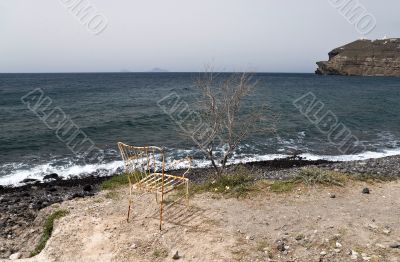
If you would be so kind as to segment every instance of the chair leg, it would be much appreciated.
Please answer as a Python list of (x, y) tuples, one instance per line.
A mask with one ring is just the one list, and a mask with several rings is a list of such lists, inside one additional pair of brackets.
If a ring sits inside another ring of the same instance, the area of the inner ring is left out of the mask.
[(129, 222), (130, 213), (132, 198), (132, 186), (131, 181), (129, 176), (128, 174), (129, 188), (129, 196), (128, 207), (127, 222)]
[(160, 231), (162, 230), (162, 226), (163, 214), (163, 201), (164, 203), (163, 198), (163, 194), (161, 194), (160, 209), (160, 223), (159, 227)]
[(187, 209), (189, 209), (189, 181), (187, 181), (186, 184), (186, 201)]
[(128, 202), (129, 202), (128, 206), (127, 221), (128, 223), (129, 221), (130, 214), (131, 204), (132, 201), (131, 200), (131, 197)]

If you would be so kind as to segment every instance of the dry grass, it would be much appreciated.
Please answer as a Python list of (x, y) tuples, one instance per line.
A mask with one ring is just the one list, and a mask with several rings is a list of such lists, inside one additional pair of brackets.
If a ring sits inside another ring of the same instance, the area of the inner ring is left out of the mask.
[(221, 193), (227, 196), (234, 197), (243, 197), (247, 196), (250, 192), (254, 191), (258, 188), (255, 185), (255, 179), (251, 175), (249, 170), (242, 166), (238, 166), (233, 173), (229, 174), (224, 174), (217, 177), (209, 180), (201, 184), (196, 184), (191, 186), (191, 192), (195, 193), (210, 192), (217, 193)]
[(344, 186), (344, 185), (348, 179), (348, 175), (338, 172), (326, 170), (314, 167), (307, 167), (303, 168), (299, 174), (293, 181), (297, 183), (301, 183), (308, 186), (311, 186), (319, 184), (329, 186)]

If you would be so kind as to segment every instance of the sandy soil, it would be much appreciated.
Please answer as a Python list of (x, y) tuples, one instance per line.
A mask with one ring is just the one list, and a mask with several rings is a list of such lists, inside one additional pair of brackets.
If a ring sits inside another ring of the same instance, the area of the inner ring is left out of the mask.
[[(53, 209), (68, 209), (70, 213), (56, 222), (53, 234), (42, 253), (35, 257), (21, 261), (170, 261), (177, 250), (181, 261), (400, 261), (400, 249), (389, 246), (400, 242), (400, 182), (396, 182), (368, 185), (361, 182), (355, 182), (344, 187), (317, 187), (311, 188), (301, 187), (290, 193), (276, 194), (266, 189), (250, 197), (238, 199), (225, 197), (217, 194), (207, 193), (194, 196), (191, 200), (189, 211), (182, 205), (174, 205), (166, 210), (163, 232), (158, 230), (158, 210), (154, 195), (145, 195), (134, 207), (134, 215), (130, 222), (126, 223), (127, 199), (127, 188), (121, 188), (116, 195), (104, 191), (93, 197), (82, 199), (75, 199), (51, 206), (41, 211), (48, 213)], [(367, 186), (371, 189), (371, 194), (361, 194), (362, 189)], [(330, 198), (331, 194), (335, 194), (336, 198)]]

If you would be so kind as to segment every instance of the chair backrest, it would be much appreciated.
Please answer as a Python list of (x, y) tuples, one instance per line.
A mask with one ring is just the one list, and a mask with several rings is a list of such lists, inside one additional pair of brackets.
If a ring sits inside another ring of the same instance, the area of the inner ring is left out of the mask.
[(161, 148), (153, 146), (146, 146), (140, 147), (127, 145), (118, 141), (118, 146), (125, 165), (125, 172), (133, 177), (136, 183), (152, 173), (157, 172), (164, 174), (165, 166), (164, 154), (164, 150)]

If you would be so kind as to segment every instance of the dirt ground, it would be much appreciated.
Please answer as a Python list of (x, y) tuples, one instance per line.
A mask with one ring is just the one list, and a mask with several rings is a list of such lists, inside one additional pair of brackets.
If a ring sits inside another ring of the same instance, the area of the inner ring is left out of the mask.
[[(68, 201), (47, 208), (42, 211), (50, 214), (51, 210), (66, 209), (71, 213), (56, 221), (53, 233), (44, 250), (35, 257), (20, 261), (173, 261), (173, 256), (177, 250), (180, 257), (178, 261), (353, 261), (400, 261), (400, 249), (389, 246), (400, 243), (400, 182), (394, 182), (367, 184), (363, 182), (354, 182), (344, 187), (300, 187), (289, 193), (273, 193), (267, 189), (245, 198), (227, 198), (220, 194), (207, 193), (195, 195), (190, 201), (190, 207), (188, 211), (184, 205), (174, 205), (166, 209), (163, 231), (159, 231), (158, 222), (158, 207), (153, 194), (146, 195), (134, 204), (133, 217), (128, 224), (126, 220), (127, 202), (127, 188), (123, 187), (113, 193), (103, 191), (93, 197)], [(362, 189), (368, 185), (371, 194), (361, 194)]]

